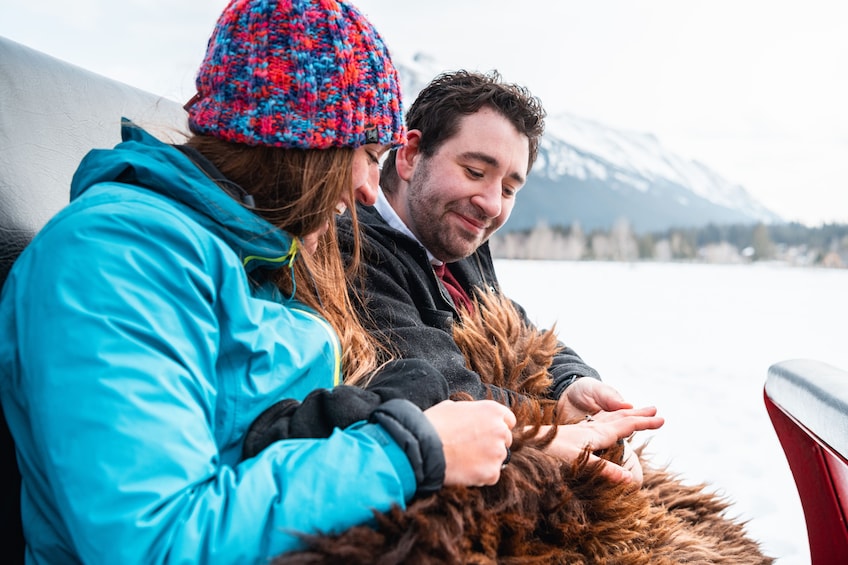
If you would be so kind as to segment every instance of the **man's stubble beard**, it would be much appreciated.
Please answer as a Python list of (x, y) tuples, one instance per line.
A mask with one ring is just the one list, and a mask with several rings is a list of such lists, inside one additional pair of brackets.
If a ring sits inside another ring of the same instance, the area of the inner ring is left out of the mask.
[(407, 187), (410, 220), (413, 224), (410, 228), (424, 246), (438, 259), (450, 263), (470, 256), (488, 237), (488, 232), (482, 241), (472, 238), (462, 237), (454, 225), (445, 221), (445, 215), (451, 212), (451, 207), (445, 205), (443, 201), (430, 199), (428, 194), (440, 192), (433, 190), (431, 183), (433, 179), (430, 169), (429, 161), (425, 158), (416, 170)]

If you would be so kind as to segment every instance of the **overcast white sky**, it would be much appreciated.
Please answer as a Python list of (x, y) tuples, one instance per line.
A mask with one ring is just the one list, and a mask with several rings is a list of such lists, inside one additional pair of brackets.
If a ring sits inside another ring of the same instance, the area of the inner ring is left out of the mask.
[[(667, 148), (703, 162), (746, 189), (779, 215), (814, 225), (831, 221), (848, 222), (848, 21), (848, 2), (837, 0), (527, 0), (353, 0), (375, 24), (397, 59), (420, 51), (429, 54), (447, 69), (498, 69), (508, 81), (523, 83), (542, 99), (551, 115), (563, 112), (595, 120), (612, 127), (654, 133)], [(227, 0), (31, 0), (26, 2), (0, 0), (0, 34), (91, 70), (178, 100), (187, 99), (211, 29)]]

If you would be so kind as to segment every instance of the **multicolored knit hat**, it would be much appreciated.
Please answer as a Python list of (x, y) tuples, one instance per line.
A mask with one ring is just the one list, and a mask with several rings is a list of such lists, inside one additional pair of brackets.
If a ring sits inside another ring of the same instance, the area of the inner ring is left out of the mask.
[(232, 0), (223, 12), (209, 41), (207, 51), (196, 80), (198, 93), (186, 106), (192, 131), (239, 143), (305, 149), (322, 149), (330, 147), (357, 147), (369, 143), (397, 146), (405, 143), (406, 131), (403, 121), (398, 75), (383, 41), (369, 21), (352, 6), (341, 0)]

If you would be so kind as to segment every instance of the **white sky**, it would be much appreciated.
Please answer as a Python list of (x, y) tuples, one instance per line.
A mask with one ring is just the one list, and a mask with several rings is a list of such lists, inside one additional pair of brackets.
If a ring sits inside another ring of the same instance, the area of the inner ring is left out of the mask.
[[(353, 2), (373, 21), (397, 58), (427, 52), (446, 68), (499, 69), (506, 80), (523, 83), (542, 99), (550, 114), (569, 113), (613, 127), (654, 133), (667, 148), (707, 164), (731, 181), (742, 185), (777, 214), (813, 225), (831, 221), (848, 222), (848, 21), (848, 3), (841, 0), (532, 0), (357, 0)], [(88, 69), (178, 100), (187, 99), (211, 29), (227, 0), (31, 0), (27, 2), (0, 1), (0, 34)]]

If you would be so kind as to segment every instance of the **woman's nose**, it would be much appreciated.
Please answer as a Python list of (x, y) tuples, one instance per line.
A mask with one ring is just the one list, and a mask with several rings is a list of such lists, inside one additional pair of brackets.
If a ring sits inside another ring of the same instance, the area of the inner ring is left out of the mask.
[(354, 189), (354, 195), (356, 200), (363, 205), (372, 206), (376, 203), (377, 197), (377, 184), (370, 184), (360, 185)]
[(355, 200), (364, 205), (371, 206), (376, 204), (379, 184), (379, 170), (374, 170), (369, 172), (365, 179), (366, 180), (354, 189)]

